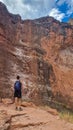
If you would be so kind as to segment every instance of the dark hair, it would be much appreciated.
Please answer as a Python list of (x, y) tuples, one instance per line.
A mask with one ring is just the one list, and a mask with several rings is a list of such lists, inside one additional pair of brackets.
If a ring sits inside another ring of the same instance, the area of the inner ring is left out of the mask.
[(20, 78), (19, 74), (17, 77), (18, 81)]

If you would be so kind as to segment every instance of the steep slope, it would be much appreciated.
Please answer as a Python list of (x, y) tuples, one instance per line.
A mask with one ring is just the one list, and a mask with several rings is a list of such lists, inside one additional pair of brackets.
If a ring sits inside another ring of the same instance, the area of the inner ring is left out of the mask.
[(24, 85), (27, 89), (23, 96), (27, 95), (27, 97), (33, 99), (37, 102), (43, 101), (47, 102), (51, 92), (53, 97), (54, 95), (56, 99), (60, 101), (65, 103), (71, 107), (73, 107), (73, 78), (73, 26), (70, 25), (66, 23), (61, 23), (58, 21), (50, 17), (45, 17), (34, 20), (28, 20), (22, 21), (19, 15), (13, 15), (8, 12), (4, 4), (0, 3), (0, 78), (0, 96), (3, 97), (11, 97), (13, 93), (13, 92), (12, 88), (17, 74), (19, 74), (20, 75)]

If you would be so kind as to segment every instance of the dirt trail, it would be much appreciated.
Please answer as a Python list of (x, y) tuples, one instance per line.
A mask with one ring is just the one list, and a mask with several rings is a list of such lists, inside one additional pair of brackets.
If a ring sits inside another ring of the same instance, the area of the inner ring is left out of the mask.
[(23, 107), (23, 111), (16, 111), (15, 108), (14, 104), (8, 105), (4, 105), (2, 102), (0, 105), (0, 130), (73, 130), (73, 124), (72, 124), (60, 119), (58, 115), (56, 113), (55, 115), (51, 114), (51, 110), (48, 111), (48, 112), (45, 110), (40, 109), (40, 108), (35, 106), (31, 106), (27, 105), (27, 107)]

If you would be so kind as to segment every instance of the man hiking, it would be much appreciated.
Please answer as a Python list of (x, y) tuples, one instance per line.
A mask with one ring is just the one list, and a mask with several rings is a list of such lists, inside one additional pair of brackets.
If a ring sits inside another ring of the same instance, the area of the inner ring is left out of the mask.
[(22, 83), (20, 81), (20, 76), (17, 76), (17, 79), (14, 85), (14, 94), (15, 102), (15, 106), (16, 108), (14, 109), (18, 110), (22, 110), (21, 105), (22, 92)]

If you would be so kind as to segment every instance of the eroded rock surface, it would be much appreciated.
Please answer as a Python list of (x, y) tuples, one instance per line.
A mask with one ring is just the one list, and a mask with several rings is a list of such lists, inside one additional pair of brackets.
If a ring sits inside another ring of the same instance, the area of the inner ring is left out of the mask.
[(13, 93), (13, 90), (12, 90), (15, 79), (18, 74), (20, 75), (23, 83), (27, 90), (23, 92), (23, 98), (26, 94), (26, 98), (31, 99), (39, 103), (41, 101), (47, 102), (49, 97), (52, 94), (58, 100), (73, 108), (73, 26), (70, 25), (66, 23), (61, 23), (58, 21), (50, 17), (45, 17), (34, 20), (28, 20), (22, 21), (20, 16), (18, 15), (13, 15), (8, 12), (5, 6), (5, 5), (0, 2), (0, 97), (12, 97)]
[(50, 110), (52, 109), (48, 108), (48, 113), (46, 110), (40, 109), (41, 108), (34, 106), (36, 107), (31, 106), (30, 108), (27, 102), (26, 105), (27, 103), (27, 107), (23, 107), (23, 111), (16, 111), (15, 108), (14, 104), (10, 105), (6, 106), (8, 105), (0, 104), (0, 130), (38, 130), (36, 129), (41, 130), (49, 130), (47, 129), (54, 130), (58, 130), (56, 129), (63, 130), (73, 130), (73, 124), (72, 124), (60, 119), (58, 115), (56, 115), (50, 114), (52, 113), (50, 112), (55, 110)]

